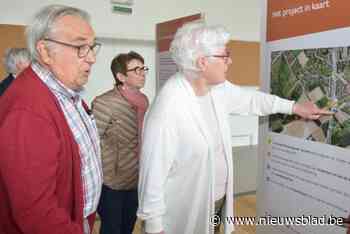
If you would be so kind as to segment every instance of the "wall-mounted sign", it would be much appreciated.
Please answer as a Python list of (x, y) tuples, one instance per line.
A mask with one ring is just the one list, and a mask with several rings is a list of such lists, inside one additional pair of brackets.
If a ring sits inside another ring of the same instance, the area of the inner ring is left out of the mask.
[(112, 3), (123, 5), (129, 5), (129, 6), (133, 5), (133, 0), (111, 0), (111, 4)]
[(132, 14), (132, 10), (133, 0), (111, 0), (112, 8), (112, 12), (117, 13), (128, 14)]

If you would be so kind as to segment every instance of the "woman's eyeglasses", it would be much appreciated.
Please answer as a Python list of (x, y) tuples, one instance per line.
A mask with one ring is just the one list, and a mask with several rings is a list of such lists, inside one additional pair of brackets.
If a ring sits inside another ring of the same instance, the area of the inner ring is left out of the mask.
[(144, 74), (147, 74), (149, 70), (150, 69), (146, 66), (141, 67), (137, 66), (137, 67), (130, 69), (127, 70), (127, 72), (134, 71), (132, 72), (136, 72), (134, 73), (138, 75)]
[(224, 53), (226, 54), (220, 55), (215, 55), (217, 54), (205, 56), (206, 57), (212, 57), (219, 58), (223, 59), (225, 63), (229, 63), (228, 62), (230, 58), (230, 53), (228, 52)]

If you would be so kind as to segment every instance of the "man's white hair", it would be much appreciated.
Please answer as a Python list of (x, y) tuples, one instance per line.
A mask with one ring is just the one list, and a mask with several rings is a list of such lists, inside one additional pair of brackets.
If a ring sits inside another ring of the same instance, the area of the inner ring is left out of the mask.
[(27, 26), (26, 31), (27, 41), (27, 45), (33, 61), (37, 61), (39, 58), (38, 52), (36, 48), (37, 43), (41, 40), (51, 36), (55, 31), (57, 26), (55, 24), (60, 18), (68, 15), (72, 16), (76, 16), (80, 17), (87, 22), (90, 23), (90, 18), (89, 14), (85, 11), (80, 9), (68, 6), (62, 5), (48, 5), (39, 10), (33, 18), (31, 23)]
[(180, 28), (178, 29), (172, 42), (170, 48), (171, 55), (174, 61), (177, 65), (180, 71), (190, 70), (194, 72), (198, 70), (196, 66), (196, 61), (199, 56), (207, 56), (211, 55), (221, 48), (225, 47), (226, 43), (229, 41), (230, 35), (226, 29), (222, 26), (218, 25), (214, 26), (207, 26), (204, 22), (200, 21), (197, 21), (185, 24)]

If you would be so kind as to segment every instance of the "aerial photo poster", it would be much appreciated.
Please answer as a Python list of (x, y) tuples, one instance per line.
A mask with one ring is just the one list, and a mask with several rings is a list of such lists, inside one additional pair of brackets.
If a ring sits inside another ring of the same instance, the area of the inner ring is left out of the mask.
[(301, 119), (295, 116), (278, 114), (270, 116), (265, 130), (260, 130), (261, 156), (259, 161), (260, 167), (257, 198), (258, 216), (256, 229), (258, 234), (275, 234), (279, 233), (296, 234), (312, 233), (331, 234), (346, 234), (346, 229), (342, 220), (350, 215), (350, 13), (350, 4), (345, 0), (265, 0), (263, 13), (266, 20), (262, 28), (262, 89), (271, 93), (300, 103), (310, 101), (321, 108), (325, 108), (333, 111), (334, 115), (326, 116), (314, 121)]

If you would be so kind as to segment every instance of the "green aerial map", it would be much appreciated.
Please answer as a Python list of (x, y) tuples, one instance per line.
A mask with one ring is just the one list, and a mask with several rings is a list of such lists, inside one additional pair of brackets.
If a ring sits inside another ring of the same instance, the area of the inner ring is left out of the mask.
[(322, 117), (316, 121), (306, 121), (293, 116), (278, 114), (270, 116), (270, 128), (272, 131), (309, 140), (321, 142), (347, 148), (350, 147), (350, 47), (338, 47), (334, 48), (324, 48), (282, 51), (271, 52), (271, 93), (298, 102), (312, 101), (321, 108), (327, 108), (336, 112), (333, 116)]

